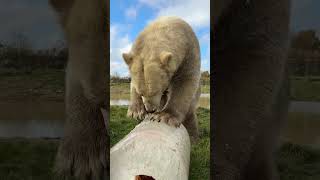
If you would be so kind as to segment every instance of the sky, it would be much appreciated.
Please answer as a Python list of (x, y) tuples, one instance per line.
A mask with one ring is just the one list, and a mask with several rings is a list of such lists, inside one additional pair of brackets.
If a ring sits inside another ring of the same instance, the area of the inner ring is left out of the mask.
[(152, 21), (161, 16), (177, 16), (189, 23), (195, 32), (200, 44), (201, 60), (201, 71), (210, 71), (210, 0), (111, 0), (110, 9), (111, 9), (110, 16), (110, 73), (113, 75), (128, 76), (128, 67), (124, 62), (121, 54), (124, 52), (129, 52), (133, 43), (140, 32)]
[(47, 0), (0, 0), (0, 42), (4, 42), (3, 41), (11, 43), (15, 40), (16, 33), (25, 35), (30, 42), (33, 49), (43, 49), (51, 47), (55, 45), (60, 41), (64, 39), (62, 33), (62, 31), (57, 22), (55, 13), (53, 11), (49, 6)]
[[(110, 0), (110, 14), (111, 22), (110, 26), (111, 48), (110, 50), (111, 54), (111, 74), (116, 72), (120, 75), (124, 76), (128, 75), (127, 68), (123, 63), (121, 56), (121, 52), (125, 52), (129, 50), (131, 46), (138, 34), (149, 22), (162, 15), (176, 15), (186, 20), (193, 28), (200, 42), (201, 50), (202, 70), (209, 70), (210, 49), (209, 45), (210, 41), (209, 28), (209, 6), (210, 0)], [(46, 49), (57, 45), (64, 39), (62, 31), (58, 24), (56, 15), (49, 6), (47, 0), (0, 0), (0, 42), (14, 42), (16, 34), (24, 34), (30, 42), (33, 49)], [(319, 22), (320, 13), (319, 9), (320, 5), (320, 0), (293, 0), (292, 6), (291, 31), (294, 32), (307, 29), (314, 29), (318, 31), (318, 35), (320, 35), (320, 20)]]

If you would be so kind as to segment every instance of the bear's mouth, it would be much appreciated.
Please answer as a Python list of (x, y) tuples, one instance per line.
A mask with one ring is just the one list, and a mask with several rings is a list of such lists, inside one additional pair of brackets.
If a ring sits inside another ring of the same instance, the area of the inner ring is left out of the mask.
[(168, 93), (168, 88), (164, 90), (163, 95), (167, 95)]

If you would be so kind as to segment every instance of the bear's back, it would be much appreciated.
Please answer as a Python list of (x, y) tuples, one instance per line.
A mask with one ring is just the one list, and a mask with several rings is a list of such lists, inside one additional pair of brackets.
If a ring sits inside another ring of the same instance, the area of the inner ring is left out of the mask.
[(186, 31), (193, 32), (192, 28), (191, 27), (187, 22), (180, 18), (175, 16), (162, 16), (157, 19), (149, 24), (142, 32), (141, 34), (143, 34), (152, 31), (159, 31), (164, 28), (168, 29), (172, 31), (180, 31), (184, 30)]
[(159, 18), (152, 22), (146, 27), (144, 29), (138, 36), (132, 48), (133, 52), (137, 54), (149, 54), (160, 49), (162, 50), (166, 50), (170, 52), (179, 52), (178, 55), (182, 57), (184, 54), (192, 49), (196, 49), (198, 55), (199, 53), (199, 43), (194, 32), (189, 24), (185, 21), (178, 17), (172, 16), (165, 16)]

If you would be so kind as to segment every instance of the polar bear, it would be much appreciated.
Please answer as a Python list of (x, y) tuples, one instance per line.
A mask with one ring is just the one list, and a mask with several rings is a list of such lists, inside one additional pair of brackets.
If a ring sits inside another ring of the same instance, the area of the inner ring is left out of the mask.
[(286, 64), (288, 45), (290, 6), (290, 0), (214, 0), (213, 5), (214, 24), (213, 31), (213, 65), (214, 69), (213, 76), (214, 81), (213, 86), (214, 91), (213, 98), (214, 102), (212, 124), (211, 154), (213, 162), (212, 171), (212, 178), (216, 180), (277, 180), (278, 176), (274, 165), (273, 152), (279, 138), (279, 133), (288, 112), (288, 78), (286, 74)]
[(198, 132), (196, 116), (195, 112), (200, 94), (200, 49), (198, 39), (190, 26), (184, 21), (177, 17), (161, 17), (150, 24), (141, 32), (135, 41), (130, 52), (123, 54), (123, 58), (128, 66), (131, 77), (131, 103), (128, 110), (128, 116), (138, 119), (143, 119), (146, 114), (150, 114), (153, 120), (161, 121), (176, 127), (183, 123), (188, 131), (190, 136), (194, 138), (198, 138)]

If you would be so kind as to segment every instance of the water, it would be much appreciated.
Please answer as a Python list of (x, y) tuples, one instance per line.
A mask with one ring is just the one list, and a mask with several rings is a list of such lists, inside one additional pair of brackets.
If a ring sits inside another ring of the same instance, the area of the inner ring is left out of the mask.
[(210, 98), (210, 94), (208, 93), (203, 93), (199, 96), (202, 98)]
[(110, 105), (111, 105), (114, 106), (112, 105), (122, 106), (129, 105), (130, 101), (131, 100), (123, 99), (118, 99), (116, 100), (110, 100)]
[(53, 138), (62, 137), (63, 135), (63, 130), (64, 122), (60, 120), (1, 120), (0, 123), (0, 137), (9, 138), (19, 137), (32, 138)]
[(315, 113), (320, 113), (320, 102), (316, 102), (300, 101), (292, 101), (290, 105), (289, 111), (292, 112), (298, 112)]
[[(51, 101), (49, 102), (0, 102), (0, 137), (10, 138), (14, 137), (41, 138), (55, 138), (63, 136), (64, 116), (64, 102), (57, 102)], [(299, 113), (299, 118), (291, 118), (283, 132), (283, 138), (295, 143), (304, 144), (315, 144), (320, 145), (320, 102), (291, 102), (290, 112), (305, 112), (303, 113)], [(210, 108), (210, 98), (206, 95), (202, 95), (200, 101), (200, 106)], [(110, 105), (128, 105), (130, 100), (122, 99), (120, 100), (111, 100)], [(313, 115), (309, 113), (318, 113)]]

